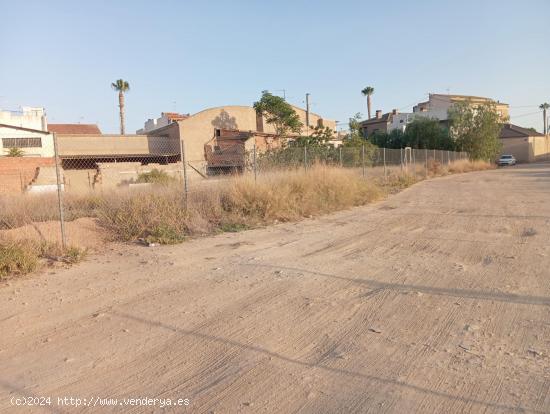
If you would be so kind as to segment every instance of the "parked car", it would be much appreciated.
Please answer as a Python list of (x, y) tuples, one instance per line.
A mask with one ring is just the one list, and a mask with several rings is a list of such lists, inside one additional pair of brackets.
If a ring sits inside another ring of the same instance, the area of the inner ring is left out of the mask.
[(514, 165), (516, 164), (516, 160), (514, 156), (512, 155), (502, 155), (498, 161), (498, 165), (501, 166), (505, 166)]

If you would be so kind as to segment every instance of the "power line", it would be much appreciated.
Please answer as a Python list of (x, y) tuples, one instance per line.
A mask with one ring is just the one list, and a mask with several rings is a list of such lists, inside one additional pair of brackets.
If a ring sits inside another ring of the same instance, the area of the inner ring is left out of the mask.
[(519, 118), (528, 116), (536, 114), (539, 114), (543, 111), (535, 111), (537, 112), (532, 112), (519, 115), (511, 116), (510, 115), (511, 120), (513, 118)]

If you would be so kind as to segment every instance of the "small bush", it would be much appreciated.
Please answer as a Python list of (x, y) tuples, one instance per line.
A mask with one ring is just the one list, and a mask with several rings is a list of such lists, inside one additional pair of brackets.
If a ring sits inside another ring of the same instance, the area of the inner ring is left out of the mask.
[(245, 224), (241, 223), (224, 223), (220, 225), (220, 231), (225, 232), (238, 232), (246, 230), (250, 228), (250, 227)]
[(38, 265), (38, 251), (33, 243), (23, 242), (5, 242), (0, 245), (0, 280), (13, 275), (23, 275), (34, 271)]
[(477, 160), (472, 161), (466, 160), (459, 160), (451, 163), (448, 168), (448, 173), (463, 173), (468, 172), (485, 170), (495, 168), (495, 166), (485, 161)]
[(63, 256), (62, 256), (64, 260), (63, 261), (67, 263), (74, 264), (78, 263), (85, 259), (87, 255), (87, 251), (86, 249), (82, 249), (74, 246), (70, 246), (72, 247), (67, 248), (66, 252), (64, 252)]
[(27, 239), (21, 240), (0, 240), (0, 280), (29, 273), (34, 271), (40, 266), (41, 260), (46, 260), (50, 262), (61, 262), (69, 264), (74, 264), (79, 262), (85, 258), (87, 251), (74, 246), (68, 247), (65, 251), (58, 243), (39, 242)]
[(126, 241), (135, 240), (139, 238), (145, 239), (149, 236), (159, 235), (166, 233), (165, 229), (171, 229), (177, 234), (186, 234), (188, 229), (187, 223), (189, 219), (189, 214), (185, 211), (181, 191), (169, 186), (149, 191), (133, 192), (129, 191), (125, 192), (113, 193), (105, 198), (98, 209), (97, 216), (101, 225), (110, 231), (115, 240)]
[(389, 193), (395, 193), (400, 191), (411, 186), (417, 182), (413, 175), (409, 174), (393, 174), (388, 176), (388, 178), (384, 186)]
[(176, 179), (167, 174), (165, 171), (159, 170), (155, 168), (149, 172), (141, 173), (138, 177), (136, 181), (138, 183), (146, 183), (166, 185), (170, 184), (176, 181)]
[(428, 162), (428, 173), (433, 176), (441, 175), (444, 171), (442, 167), (442, 165), (440, 161), (433, 159), (429, 159)]
[(183, 242), (185, 239), (185, 235), (177, 231), (173, 228), (167, 226), (163, 224), (153, 227), (149, 232), (145, 239), (147, 243), (170, 244), (177, 244)]
[(24, 152), (22, 149), (18, 148), (10, 148), (7, 153), (7, 156), (10, 157), (22, 157), (24, 156)]

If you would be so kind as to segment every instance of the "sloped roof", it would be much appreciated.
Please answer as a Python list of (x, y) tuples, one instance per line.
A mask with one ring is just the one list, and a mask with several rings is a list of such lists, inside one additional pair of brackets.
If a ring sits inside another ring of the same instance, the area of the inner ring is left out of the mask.
[(545, 136), (538, 132), (532, 130), (508, 123), (503, 125), (500, 135), (500, 139), (509, 138), (525, 137), (540, 136)]
[(166, 116), (169, 120), (176, 121), (182, 120), (187, 118), (191, 115), (187, 114), (182, 114), (174, 112), (163, 112), (162, 115)]
[(58, 134), (95, 134), (93, 135), (102, 134), (97, 124), (48, 124), (48, 132), (54, 132)]
[(387, 122), (391, 121), (391, 117), (392, 113), (391, 112), (383, 114), (380, 118), (377, 118), (375, 117), (361, 122), (360, 124), (362, 125), (366, 125), (373, 124), (381, 122)]
[(0, 127), (3, 128), (8, 128), (25, 131), (31, 132), (35, 132), (45, 134), (49, 134), (49, 132), (47, 131), (39, 130), (31, 128), (22, 127), (8, 124), (0, 124)]

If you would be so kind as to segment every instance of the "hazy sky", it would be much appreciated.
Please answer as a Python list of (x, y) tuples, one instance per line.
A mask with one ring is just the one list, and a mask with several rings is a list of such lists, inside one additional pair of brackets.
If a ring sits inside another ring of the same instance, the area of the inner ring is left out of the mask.
[(281, 95), (284, 88), (289, 102), (302, 107), (306, 91), (311, 93), (312, 111), (343, 122), (358, 111), (366, 115), (366, 100), (359, 92), (366, 85), (375, 87), (374, 108), (386, 111), (396, 108), (412, 110), (412, 104), (426, 99), (428, 92), (466, 94), (488, 96), (510, 104), (513, 123), (542, 130), (542, 118), (537, 105), (550, 99), (550, 0), (372, 1), (241, 1), (27, 1), (0, 0), (0, 109), (16, 109), (20, 105), (45, 107), (51, 123), (98, 123), (103, 132), (116, 132), (118, 128), (117, 95), (110, 88), (110, 82), (121, 77), (130, 82), (131, 90), (127, 96), (127, 132), (134, 132), (148, 118), (158, 117), (162, 111), (197, 112), (208, 107), (224, 105), (251, 105), (265, 88)]

